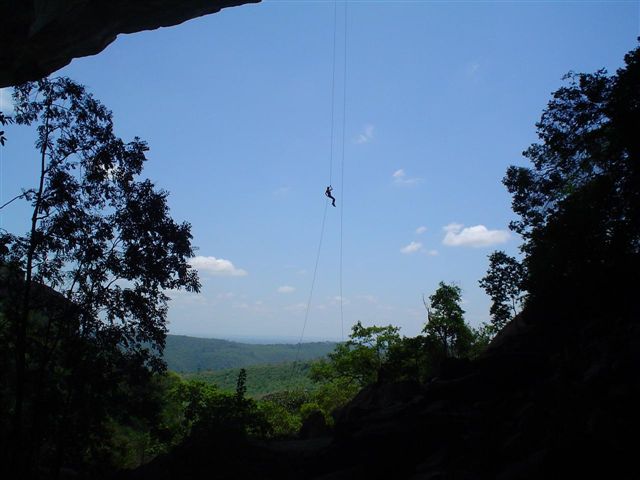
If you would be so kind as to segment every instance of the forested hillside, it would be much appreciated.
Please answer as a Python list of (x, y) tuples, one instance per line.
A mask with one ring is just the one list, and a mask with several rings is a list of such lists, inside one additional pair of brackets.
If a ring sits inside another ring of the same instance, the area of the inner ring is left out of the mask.
[[(289, 390), (305, 390), (310, 391), (317, 388), (318, 384), (313, 382), (309, 375), (312, 362), (295, 363), (291, 362), (276, 364), (264, 364), (248, 366), (245, 368), (246, 374), (246, 394), (251, 397), (258, 398), (267, 394)], [(241, 368), (234, 368), (218, 371), (205, 371), (184, 374), (183, 378), (190, 380), (198, 380), (217, 385), (222, 391), (235, 392), (238, 378)]]
[(181, 373), (211, 370), (216, 371), (243, 367), (260, 364), (273, 364), (298, 360), (303, 361), (321, 358), (325, 356), (335, 348), (336, 342), (322, 342), (304, 343), (299, 346), (295, 344), (274, 344), (266, 345), (241, 343), (218, 339), (202, 338), (178, 335), (167, 335), (164, 358), (167, 363), (168, 369)]

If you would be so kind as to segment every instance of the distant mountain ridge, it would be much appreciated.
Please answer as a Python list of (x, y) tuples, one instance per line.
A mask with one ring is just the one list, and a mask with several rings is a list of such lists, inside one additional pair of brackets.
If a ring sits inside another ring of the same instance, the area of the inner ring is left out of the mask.
[(179, 335), (168, 335), (164, 355), (169, 370), (183, 373), (203, 371), (215, 371), (261, 364), (273, 364), (298, 360), (305, 361), (324, 357), (334, 349), (337, 344), (333, 342), (318, 342), (302, 343), (299, 348), (297, 344), (251, 344), (211, 338), (202, 338)]

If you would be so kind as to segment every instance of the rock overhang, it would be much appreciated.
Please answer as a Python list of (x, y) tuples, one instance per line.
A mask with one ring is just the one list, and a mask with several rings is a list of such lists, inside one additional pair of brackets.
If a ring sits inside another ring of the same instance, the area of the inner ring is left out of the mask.
[(191, 19), (218, 12), (225, 8), (260, 2), (261, 0), (43, 0), (0, 0), (0, 17), (2, 21), (0, 32), (0, 87), (12, 86), (44, 77), (67, 65), (75, 58), (94, 55), (102, 51), (121, 34), (126, 34), (176, 25)]

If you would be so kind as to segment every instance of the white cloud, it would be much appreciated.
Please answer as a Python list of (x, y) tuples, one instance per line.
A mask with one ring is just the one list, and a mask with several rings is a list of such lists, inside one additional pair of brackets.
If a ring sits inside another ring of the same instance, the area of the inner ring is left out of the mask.
[(421, 182), (422, 180), (421, 178), (413, 177), (407, 177), (406, 172), (402, 169), (398, 169), (392, 174), (393, 182), (398, 185), (403, 185), (407, 186), (410, 185), (414, 185)]
[(411, 254), (420, 251), (422, 247), (422, 243), (413, 241), (411, 243), (407, 245), (400, 249), (400, 252), (404, 254)]
[(278, 293), (282, 293), (286, 294), (294, 292), (296, 290), (295, 287), (284, 285), (286, 286), (281, 286), (277, 288)]
[(465, 228), (462, 224), (452, 223), (442, 228), (446, 233), (443, 239), (443, 244), (449, 246), (461, 246), (480, 247), (494, 245), (504, 243), (508, 241), (510, 237), (510, 233), (506, 230), (490, 230), (483, 225), (478, 225)]
[(218, 276), (243, 276), (247, 275), (247, 271), (235, 267), (231, 261), (210, 256), (196, 256), (190, 260), (190, 264), (201, 273)]
[(426, 232), (427, 231), (427, 227), (425, 226), (421, 226), (417, 228), (415, 232), (417, 233), (415, 234), (422, 234)]
[(437, 250), (433, 249), (431, 250), (429, 250), (425, 253), (430, 256), (437, 256), (439, 252)]
[(12, 98), (12, 89), (8, 87), (0, 88), (0, 112), (1, 112), (7, 115), (13, 115), (14, 111), (14, 106)]
[(355, 140), (355, 143), (359, 144), (363, 144), (368, 143), (374, 138), (374, 126), (369, 124), (364, 126), (363, 132), (359, 134), (358, 135)]

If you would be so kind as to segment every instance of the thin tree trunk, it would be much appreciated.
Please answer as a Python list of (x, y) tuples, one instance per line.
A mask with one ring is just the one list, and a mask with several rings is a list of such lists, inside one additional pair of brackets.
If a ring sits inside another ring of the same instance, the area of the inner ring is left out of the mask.
[(27, 256), (25, 283), (22, 301), (21, 310), (18, 316), (16, 328), (16, 394), (13, 421), (14, 441), (14, 466), (21, 470), (30, 468), (27, 464), (23, 464), (22, 458), (28, 458), (28, 451), (31, 447), (25, 442), (24, 421), (24, 407), (26, 378), (27, 330), (31, 300), (33, 260), (37, 246), (37, 230), (38, 216), (41, 206), (46, 170), (46, 155), (49, 132), (49, 120), (50, 102), (45, 113), (44, 138), (41, 150), (41, 162), (39, 186), (36, 196), (31, 222), (29, 245)]

